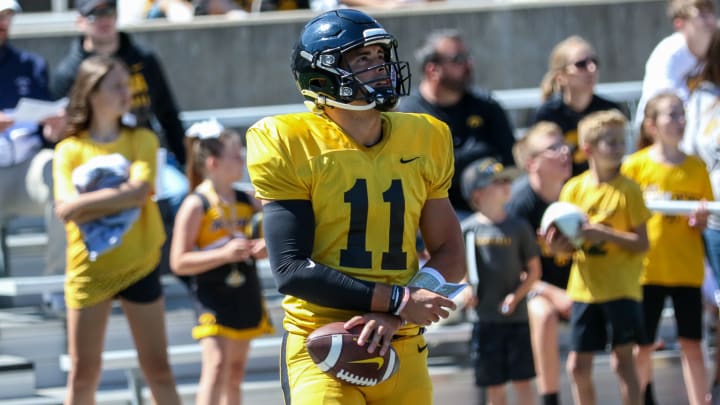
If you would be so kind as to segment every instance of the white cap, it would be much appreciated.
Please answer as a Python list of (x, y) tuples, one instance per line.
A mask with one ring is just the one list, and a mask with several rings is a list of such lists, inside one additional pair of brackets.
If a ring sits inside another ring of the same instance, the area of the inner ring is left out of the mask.
[(18, 2), (14, 0), (0, 0), (0, 11), (11, 10), (17, 13), (21, 11), (22, 10)]

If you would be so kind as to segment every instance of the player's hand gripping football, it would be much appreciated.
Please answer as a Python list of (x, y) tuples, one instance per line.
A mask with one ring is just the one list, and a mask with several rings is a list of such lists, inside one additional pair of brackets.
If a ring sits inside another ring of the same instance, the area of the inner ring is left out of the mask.
[(456, 305), (451, 299), (425, 289), (410, 287), (411, 294), (408, 302), (401, 312), (400, 317), (405, 321), (419, 325), (426, 326), (445, 318), (449, 317), (449, 310), (456, 310)]
[(363, 329), (357, 341), (358, 345), (363, 346), (368, 343), (368, 352), (373, 353), (378, 347), (380, 348), (379, 355), (383, 356), (389, 348), (393, 337), (402, 324), (401, 318), (389, 314), (373, 312), (355, 316), (344, 324), (345, 329), (349, 330), (358, 325), (364, 325)]

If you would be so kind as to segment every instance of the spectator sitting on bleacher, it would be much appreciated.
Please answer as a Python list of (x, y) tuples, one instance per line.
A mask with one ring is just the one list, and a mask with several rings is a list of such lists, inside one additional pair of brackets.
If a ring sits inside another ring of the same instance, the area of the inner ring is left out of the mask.
[[(151, 19), (166, 18), (171, 21), (183, 21), (192, 20), (196, 8), (190, 0), (148, 0), (145, 9), (145, 17)], [(128, 1), (138, 1), (136, 0), (125, 0)]]
[(310, 7), (315, 11), (326, 11), (334, 9), (346, 7), (357, 8), (383, 8), (392, 9), (404, 7), (426, 2), (440, 2), (446, 0), (310, 0)]
[(614, 109), (620, 109), (619, 105), (594, 94), (595, 85), (597, 84), (599, 63), (596, 52), (588, 42), (579, 36), (571, 36), (555, 45), (550, 54), (548, 64), (548, 70), (545, 74), (540, 85), (543, 103), (538, 109), (535, 115), (534, 122), (546, 121), (553, 122), (559, 125), (565, 136), (565, 141), (570, 145), (573, 159), (573, 175), (579, 174), (588, 168), (587, 159), (578, 147), (577, 124), (583, 117), (593, 112)]
[(513, 165), (512, 147), (514, 143), (514, 133), (505, 111), (488, 93), (477, 93), (471, 87), (473, 73), (471, 56), (458, 30), (447, 29), (433, 32), (428, 35), (423, 44), (416, 52), (416, 60), (422, 66), (423, 77), (416, 91), (401, 100), (398, 110), (405, 112), (427, 113), (443, 121), (449, 126), (453, 140), (455, 164), (455, 172), (449, 192), (450, 201), (461, 219), (473, 212), (462, 196), (459, 179), (463, 169), (470, 163), (482, 157), (493, 157), (505, 165)]
[[(528, 296), (528, 314), (535, 362), (536, 382), (542, 405), (559, 405), (560, 380), (559, 321), (569, 319), (570, 308), (572, 303), (568, 297), (566, 291), (571, 262), (569, 255), (553, 255), (540, 237), (542, 272), (541, 280), (534, 284)], [(506, 208), (508, 214), (527, 220), (535, 231), (539, 230), (542, 217), (549, 205), (558, 200), (561, 189), (566, 180), (570, 177), (572, 168), (570, 150), (558, 125), (550, 122), (539, 122), (527, 130), (524, 135), (513, 147), (515, 162), (528, 173), (516, 181), (512, 189), (512, 194)]]
[[(44, 128), (38, 122), (16, 121), (13, 117), (13, 111), (21, 97), (49, 101), (48, 72), (45, 60), (36, 54), (18, 49), (8, 43), (8, 34), (14, 16), (21, 8), (15, 0), (0, 0), (0, 197), (0, 238), (6, 237), (1, 233), (7, 219), (17, 216), (46, 216), (46, 224), (53, 215), (49, 205), (52, 196), (50, 171), (52, 151), (49, 147), (57, 140), (57, 126), (62, 124), (62, 117), (47, 117), (43, 120)], [(8, 258), (0, 251), (0, 273), (7, 273)], [(65, 264), (55, 264), (48, 248), (47, 263), (48, 268), (57, 266), (59, 272)], [(50, 244), (63, 237), (56, 238), (50, 236)]]
[(131, 69), (132, 113), (138, 126), (148, 128), (161, 135), (161, 144), (170, 149), (167, 165), (161, 162), (160, 183), (156, 188), (156, 199), (167, 200), (170, 207), (166, 216), (173, 217), (188, 190), (188, 183), (180, 167), (185, 164), (184, 132), (174, 98), (157, 57), (152, 52), (137, 45), (128, 34), (117, 31), (117, 12), (115, 0), (77, 0), (76, 5), (79, 14), (76, 25), (83, 34), (72, 42), (69, 51), (59, 64), (52, 77), (51, 92), (54, 98), (65, 97), (73, 84), (78, 65), (85, 59), (94, 55), (114, 56), (119, 58)]
[[(157, 136), (147, 129), (128, 127), (121, 123), (121, 117), (130, 110), (131, 101), (129, 69), (120, 61), (106, 56), (93, 56), (79, 66), (67, 109), (67, 137), (57, 145), (53, 165), (54, 190), (57, 216), (66, 224), (68, 262), (65, 285), (68, 350), (72, 365), (67, 382), (66, 404), (92, 404), (98, 387), (102, 368), (101, 355), (113, 299), (119, 298), (128, 322), (138, 355), (140, 365), (156, 404), (180, 404), (167, 354), (167, 339), (165, 325), (165, 308), (157, 265), (160, 260), (165, 234), (157, 205), (151, 198), (155, 176), (158, 144)], [(115, 188), (107, 188), (78, 194), (72, 179), (72, 171), (92, 158), (117, 152), (131, 162), (128, 180)], [(92, 260), (78, 225), (126, 210), (139, 207), (141, 216), (131, 225), (119, 245)]]
[(643, 115), (646, 101), (661, 91), (670, 90), (675, 91), (683, 101), (687, 102), (690, 92), (689, 87), (690, 83), (699, 72), (700, 65), (699, 61), (704, 57), (709, 45), (716, 24), (715, 5), (713, 0), (669, 0), (667, 7), (667, 12), (675, 32), (659, 42), (650, 55), (646, 63), (642, 87), (642, 93), (634, 120), (633, 127), (639, 130), (643, 121)]
[(310, 9), (310, 0), (194, 0), (196, 15), (231, 15), (235, 13), (244, 13), (266, 11), (275, 11), (301, 9)]

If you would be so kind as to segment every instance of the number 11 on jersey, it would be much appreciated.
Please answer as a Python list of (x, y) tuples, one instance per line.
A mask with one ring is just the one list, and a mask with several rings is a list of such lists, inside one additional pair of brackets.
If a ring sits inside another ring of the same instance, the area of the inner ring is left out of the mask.
[[(346, 267), (372, 269), (372, 252), (367, 250), (367, 228), (369, 199), (366, 179), (357, 179), (354, 185), (344, 193), (344, 202), (350, 204), (350, 215), (347, 248), (340, 251), (340, 265)], [(386, 270), (406, 270), (407, 252), (403, 252), (405, 201), (401, 179), (393, 179), (389, 188), (383, 192), (383, 202), (390, 204), (390, 216), (387, 222), (388, 230), (388, 250), (382, 253), (381, 269)]]

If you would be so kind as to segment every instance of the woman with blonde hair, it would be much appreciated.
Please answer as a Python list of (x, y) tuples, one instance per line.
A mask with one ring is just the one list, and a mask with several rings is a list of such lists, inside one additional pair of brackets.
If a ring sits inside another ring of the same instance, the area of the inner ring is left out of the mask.
[(603, 98), (594, 93), (598, 78), (599, 61), (595, 51), (589, 42), (579, 36), (571, 36), (556, 44), (549, 57), (548, 70), (544, 76), (540, 85), (543, 102), (536, 113), (534, 122), (547, 121), (556, 123), (562, 129), (566, 142), (572, 147), (573, 159), (573, 175), (577, 175), (588, 168), (586, 158), (578, 148), (577, 125), (580, 119), (593, 112), (621, 108), (618, 104)]

